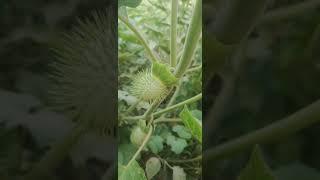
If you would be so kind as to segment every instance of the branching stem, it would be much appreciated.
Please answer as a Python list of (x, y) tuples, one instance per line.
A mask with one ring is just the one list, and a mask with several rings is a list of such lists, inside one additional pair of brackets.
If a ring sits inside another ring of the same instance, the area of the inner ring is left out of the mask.
[(175, 71), (175, 75), (179, 78), (182, 77), (190, 65), (192, 61), (197, 46), (200, 38), (201, 37), (202, 23), (202, 0), (196, 0), (195, 6), (193, 12), (192, 18), (190, 23), (186, 37), (186, 41), (185, 41), (181, 59), (180, 60)]
[(153, 127), (151, 125), (148, 132), (148, 133), (145, 138), (143, 142), (140, 146), (139, 148), (133, 156), (126, 166), (127, 167), (134, 161), (143, 149), (147, 143), (151, 136), (153, 131)]
[(120, 15), (118, 17), (130, 30), (134, 33), (145, 48), (145, 50), (146, 50), (148, 54), (151, 58), (152, 61), (158, 61), (159, 59), (158, 57), (150, 47), (142, 34), (134, 25), (129, 22), (129, 19), (126, 18)]

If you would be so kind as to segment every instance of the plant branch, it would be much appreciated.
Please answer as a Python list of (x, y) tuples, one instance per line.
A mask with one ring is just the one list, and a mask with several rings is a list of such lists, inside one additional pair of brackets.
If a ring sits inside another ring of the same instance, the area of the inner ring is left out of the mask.
[(170, 63), (172, 67), (175, 67), (177, 63), (177, 26), (178, 22), (177, 24), (178, 17), (177, 19), (178, 11), (178, 0), (172, 0), (171, 7), (171, 19), (170, 36)]
[[(154, 116), (158, 116), (171, 111), (176, 109), (177, 108), (184, 106), (184, 105), (192, 103), (197, 101), (201, 99), (202, 97), (202, 93), (199, 94), (193, 97), (179, 103), (171, 106), (159, 111), (152, 113), (151, 116), (156, 117)], [(125, 120), (138, 120), (146, 118), (146, 112), (144, 115), (140, 116), (136, 116), (130, 117), (132, 116), (122, 118)], [(153, 111), (150, 111), (151, 107), (150, 109), (149, 107), (149, 112), (151, 112)]]
[(191, 73), (200, 69), (202, 69), (202, 65), (197, 65), (199, 66), (192, 67), (187, 70), (186, 73)]
[(202, 97), (202, 93), (199, 94), (193, 97), (179, 103), (166, 108), (162, 110), (158, 111), (154, 113), (153, 112), (153, 116), (158, 116), (165, 113), (169, 112), (176, 109), (177, 108), (184, 106), (184, 105), (192, 103), (197, 101), (201, 99)]
[(303, 2), (292, 5), (290, 5), (286, 7), (279, 8), (266, 13), (262, 18), (261, 20), (261, 24), (269, 23), (273, 22), (277, 22), (291, 18), (297, 17), (298, 16), (302, 14), (310, 12), (310, 11), (315, 9), (320, 6), (320, 1), (318, 0), (310, 0), (306, 1), (303, 1)]
[(145, 48), (147, 52), (151, 58), (152, 61), (158, 61), (159, 59), (158, 57), (154, 52), (149, 46), (147, 42), (144, 37), (140, 32), (134, 25), (129, 22), (129, 19), (126, 18), (120, 15), (118, 17), (132, 32), (137, 36), (139, 40)]
[(291, 134), (308, 127), (320, 121), (320, 99), (312, 104), (285, 118), (261, 129), (255, 131), (243, 136), (225, 143), (213, 148), (209, 149), (204, 152), (204, 162), (208, 163), (208, 162), (226, 157), (227, 156), (238, 152), (246, 149), (256, 144), (265, 143), (271, 142), (277, 140), (282, 137), (285, 137)]
[(182, 120), (178, 118), (166, 118), (162, 117), (160, 118), (159, 118), (155, 120), (154, 119), (154, 124), (161, 123), (175, 123), (182, 122)]
[(138, 100), (133, 104), (129, 107), (125, 113), (127, 115), (129, 115), (137, 106), (141, 101), (140, 99)]
[(131, 159), (126, 166), (127, 167), (134, 161), (143, 149), (150, 138), (152, 134), (153, 130), (153, 128), (154, 127), (150, 126), (149, 131), (145, 138), (143, 142), (140, 146), (139, 148)]
[(190, 65), (198, 44), (198, 42), (201, 36), (202, 22), (202, 0), (196, 0), (195, 6), (193, 12), (192, 18), (190, 23), (186, 37), (186, 42), (185, 40), (182, 56), (179, 62), (175, 71), (175, 75), (179, 78), (183, 76), (183, 75)]
[(175, 101), (179, 93), (183, 82), (181, 81), (183, 80), (180, 80), (178, 85), (175, 90), (174, 94), (173, 94), (168, 103), (166, 106), (167, 107), (172, 106)]

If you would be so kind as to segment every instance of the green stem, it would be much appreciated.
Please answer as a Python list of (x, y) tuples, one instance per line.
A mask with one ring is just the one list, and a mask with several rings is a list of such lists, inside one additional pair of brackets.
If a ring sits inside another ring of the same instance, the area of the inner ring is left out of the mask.
[(154, 119), (154, 124), (161, 123), (175, 123), (182, 122), (182, 120), (178, 118), (166, 118), (162, 117), (160, 118), (159, 118), (155, 120)]
[(143, 149), (150, 138), (152, 134), (153, 130), (153, 128), (151, 125), (148, 133), (145, 138), (143, 142), (140, 146), (139, 148), (131, 159), (126, 166), (127, 167), (134, 161)]
[(312, 104), (285, 118), (270, 125), (238, 138), (225, 143), (216, 147), (209, 149), (204, 152), (204, 162), (208, 163), (208, 162), (223, 158), (225, 157), (246, 149), (256, 144), (266, 143), (271, 142), (290, 135), (291, 134), (308, 127), (320, 121), (320, 99)]
[(264, 15), (261, 20), (261, 24), (266, 23), (277, 22), (288, 19), (289, 18), (293, 18), (298, 16), (302, 14), (310, 12), (310, 11), (315, 9), (320, 6), (320, 1), (318, 0), (310, 0), (308, 1), (304, 1), (300, 3), (281, 8), (276, 9), (269, 12)]
[(129, 115), (137, 106), (141, 101), (142, 100), (138, 100), (133, 104), (131, 105), (125, 113), (127, 115)]
[(167, 105), (165, 106), (167, 107), (171, 106), (175, 101), (180, 91), (182, 84), (182, 80), (180, 80), (178, 86), (176, 88), (174, 93), (170, 99)]
[(201, 93), (197, 95), (184, 101), (179, 103), (166, 108), (157, 112), (153, 113), (153, 116), (158, 116), (165, 113), (169, 112), (176, 109), (177, 108), (184, 106), (184, 105), (192, 103), (197, 101), (201, 99), (202, 97), (202, 93)]
[[(158, 116), (171, 111), (176, 109), (177, 108), (184, 106), (184, 105), (192, 103), (197, 101), (201, 99), (202, 97), (202, 93), (199, 94), (193, 97), (179, 103), (166, 108), (157, 112), (150, 114), (150, 116), (154, 116), (152, 117)], [(146, 112), (144, 115), (140, 116), (136, 116), (130, 117), (132, 116), (126, 117), (125, 117), (122, 119), (129, 120), (138, 120), (146, 118)], [(149, 109), (155, 109), (153, 108), (149, 108), (148, 112), (152, 112), (154, 111)], [(154, 107), (156, 106), (151, 106)]]
[(187, 73), (191, 73), (195, 71), (199, 71), (197, 70), (202, 69), (202, 65), (197, 65), (199, 66), (189, 68), (186, 72)]
[(159, 101), (156, 101), (152, 103), (151, 107), (147, 110), (143, 116), (148, 119), (150, 119), (151, 115), (152, 116), (154, 115), (152, 114), (157, 107), (159, 106), (162, 101), (158, 102)]
[(134, 25), (129, 22), (129, 19), (126, 18), (119, 15), (118, 17), (132, 32), (137, 36), (139, 40), (145, 48), (147, 52), (151, 58), (152, 61), (158, 61), (159, 58), (158, 57), (149, 46), (147, 42), (144, 37), (140, 32)]
[(133, 116), (123, 117), (124, 120), (130, 120), (134, 121), (142, 119), (145, 119), (145, 116), (143, 115), (139, 116)]
[(190, 23), (189, 26), (184, 45), (183, 53), (180, 61), (179, 62), (175, 71), (175, 74), (178, 78), (182, 77), (190, 65), (198, 44), (198, 42), (201, 36), (202, 22), (202, 0), (196, 0), (195, 6), (193, 12), (192, 18)]
[(172, 67), (175, 67), (177, 63), (177, 25), (178, 5), (178, 0), (172, 0), (171, 7), (171, 19), (170, 36), (171, 36), (170, 41), (170, 63)]
[(33, 167), (29, 173), (25, 175), (24, 180), (29, 180), (42, 179), (47, 176), (50, 175), (51, 171), (56, 168), (67, 155), (73, 146), (78, 140), (84, 132), (83, 128), (75, 127), (69, 135), (64, 138), (62, 142), (55, 144), (43, 158)]

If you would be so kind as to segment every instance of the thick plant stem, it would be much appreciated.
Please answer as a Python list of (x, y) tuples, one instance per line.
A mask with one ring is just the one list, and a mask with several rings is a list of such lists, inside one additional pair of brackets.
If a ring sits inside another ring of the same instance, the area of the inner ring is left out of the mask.
[(49, 175), (50, 175), (51, 171), (55, 169), (64, 159), (67, 155), (74, 144), (76, 144), (79, 138), (83, 133), (84, 135), (84, 131), (82, 128), (76, 127), (71, 131), (71, 133), (64, 138), (62, 142), (55, 144), (49, 151), (31, 170), (24, 178), (24, 180), (29, 180), (42, 179)]
[(130, 23), (128, 19), (119, 15), (118, 17), (132, 32), (137, 36), (139, 40), (145, 48), (145, 49), (147, 52), (147, 53), (150, 57), (152, 61), (158, 61), (159, 59), (158, 57), (154, 52), (149, 46), (147, 42), (144, 37), (136, 27)]
[(170, 36), (171, 36), (170, 41), (170, 63), (172, 67), (175, 67), (177, 63), (177, 24), (178, 6), (178, 0), (172, 0), (171, 7), (171, 19)]
[(179, 78), (182, 77), (190, 65), (198, 44), (198, 42), (201, 36), (202, 26), (202, 0), (196, 0), (195, 6), (193, 12), (192, 18), (190, 23), (186, 37), (186, 42), (185, 40), (182, 56), (179, 62), (175, 71), (175, 75)]
[(267, 13), (263, 16), (261, 20), (261, 24), (271, 23), (275, 22), (279, 22), (285, 20), (289, 18), (293, 18), (298, 16), (302, 14), (310, 12), (310, 10), (313, 10), (319, 7), (320, 5), (320, 1), (318, 0), (308, 0), (300, 3), (299, 3), (274, 10), (271, 11)]
[(308, 127), (320, 121), (320, 99), (312, 104), (289, 116), (283, 119), (263, 128), (233, 140), (225, 143), (216, 147), (209, 149), (204, 152), (204, 162), (208, 163), (212, 161), (220, 159), (233, 154), (251, 147), (256, 144), (267, 143), (278, 140), (291, 134)]

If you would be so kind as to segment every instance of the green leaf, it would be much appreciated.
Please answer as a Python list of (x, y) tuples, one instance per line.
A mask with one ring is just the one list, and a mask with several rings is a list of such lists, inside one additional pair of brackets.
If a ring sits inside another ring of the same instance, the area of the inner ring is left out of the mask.
[(161, 167), (161, 163), (159, 159), (154, 157), (150, 158), (146, 163), (146, 173), (149, 180), (151, 179), (160, 171)]
[(179, 115), (182, 120), (184, 124), (191, 132), (194, 137), (202, 143), (202, 125), (201, 121), (200, 121), (194, 117), (190, 111), (188, 109), (186, 105), (182, 111), (181, 111), (180, 115)]
[(278, 180), (313, 180), (320, 179), (320, 172), (317, 170), (313, 168), (311, 168), (303, 164), (299, 163), (293, 163), (295, 164), (291, 164), (281, 167), (274, 172), (274, 173)]
[(149, 142), (148, 141), (148, 146), (153, 153), (156, 154), (157, 154), (163, 150), (163, 143), (164, 139), (160, 136), (151, 136)]
[(264, 161), (262, 155), (261, 151), (259, 147), (260, 146), (256, 146), (253, 151), (252, 153), (249, 161), (245, 168), (242, 170), (238, 178), (238, 180), (275, 180), (275, 176), (272, 173), (270, 169)]
[(131, 143), (129, 144), (121, 144), (118, 149), (118, 164), (127, 164), (131, 158), (137, 150), (137, 147), (131, 144)]
[(171, 73), (170, 68), (168, 65), (156, 62), (155, 61), (152, 65), (152, 74), (156, 77), (168, 87), (174, 85), (176, 83), (178, 79)]
[(130, 164), (126, 166), (122, 165), (118, 165), (118, 180), (147, 180), (144, 170), (142, 169), (136, 160), (133, 160)]
[(118, 3), (118, 5), (119, 7), (124, 6), (135, 8), (135, 7), (139, 6), (139, 4), (143, 1), (141, 0), (119, 0)]
[(167, 138), (167, 139), (166, 143), (171, 146), (171, 150), (177, 154), (178, 154), (182, 153), (185, 147), (187, 147), (187, 143), (185, 139), (179, 138), (174, 137), (176, 136), (170, 135)]
[(196, 110), (192, 110), (190, 111), (193, 116), (197, 119), (202, 120), (202, 111), (195, 109)]
[(175, 166), (171, 169), (173, 169), (173, 174), (172, 179), (175, 180), (186, 180), (186, 174), (183, 169), (184, 168), (182, 168), (178, 166)]
[(179, 136), (180, 137), (185, 139), (189, 139), (191, 138), (191, 134), (190, 134), (188, 129), (184, 126), (180, 125), (175, 125), (172, 130), (178, 134)]

